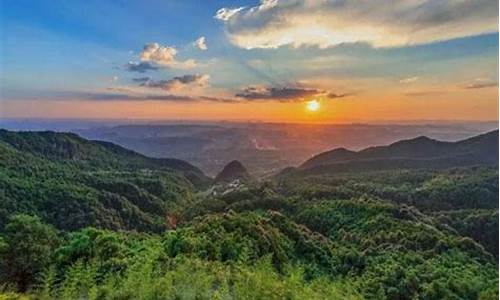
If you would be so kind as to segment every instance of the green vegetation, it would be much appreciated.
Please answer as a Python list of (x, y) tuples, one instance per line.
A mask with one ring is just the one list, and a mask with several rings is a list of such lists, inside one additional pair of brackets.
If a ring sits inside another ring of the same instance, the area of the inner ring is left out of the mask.
[(198, 169), (182, 161), (173, 160), (151, 159), (112, 144), (87, 141), (73, 134), (58, 134), (50, 132), (32, 133), (16, 133), (0, 130), (0, 229), (7, 217), (15, 213), (22, 213), (34, 215), (62, 230), (74, 230), (88, 226), (104, 228), (162, 232), (165, 228), (164, 219), (166, 214), (189, 202), (194, 191), (207, 185), (210, 181)]
[(0, 137), (0, 264), (1, 299), (364, 299), (498, 299), (498, 168), (487, 165), (446, 169), (406, 169), (325, 174), (285, 173), (267, 182), (233, 188), (230, 192), (213, 194), (203, 192), (210, 182), (202, 173), (185, 163), (150, 162), (148, 158), (112, 145), (90, 142), (69, 134), (1, 132)]

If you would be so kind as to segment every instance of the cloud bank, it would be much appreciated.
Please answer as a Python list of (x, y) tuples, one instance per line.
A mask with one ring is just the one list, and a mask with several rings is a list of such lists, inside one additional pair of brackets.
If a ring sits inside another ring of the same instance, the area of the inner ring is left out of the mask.
[(315, 96), (322, 91), (315, 89), (300, 88), (290, 87), (270, 87), (250, 86), (245, 88), (234, 96), (246, 99), (269, 99), (288, 100), (292, 100)]
[(351, 94), (341, 94), (314, 88), (290, 87), (276, 87), (254, 86), (248, 86), (234, 96), (248, 100), (266, 100), (289, 101), (305, 100), (307, 98), (317, 97), (321, 97), (329, 99), (333, 99), (346, 97)]
[(224, 27), (231, 42), (238, 47), (249, 49), (258, 48), (275, 48), (286, 45), (298, 46), (316, 46), (323, 48), (345, 43), (365, 42), (377, 47), (389, 47), (422, 44), (438, 41), (498, 31), (498, 0), (326, 0), (261, 0), (260, 5), (254, 7), (226, 8), (219, 9), (214, 17), (224, 23)]

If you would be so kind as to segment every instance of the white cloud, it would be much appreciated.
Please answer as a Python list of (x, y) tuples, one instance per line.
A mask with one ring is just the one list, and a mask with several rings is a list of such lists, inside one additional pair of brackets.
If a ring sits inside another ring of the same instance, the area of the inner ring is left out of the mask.
[(214, 18), (222, 21), (226, 21), (228, 20), (237, 13), (245, 8), (246, 7), (241, 7), (237, 8), (222, 8), (217, 11), (215, 16), (214, 17)]
[(207, 50), (206, 40), (204, 36), (199, 37), (194, 43), (194, 46), (201, 50)]
[(173, 47), (166, 46), (162, 46), (157, 43), (151, 43), (144, 46), (140, 56), (141, 61), (146, 62), (151, 62), (165, 67), (183, 69), (187, 69), (195, 67), (196, 63), (193, 59), (189, 59), (184, 61), (177, 60), (175, 56), (177, 55), (178, 51)]
[(413, 83), (419, 80), (419, 77), (415, 76), (413, 77), (404, 78), (400, 80), (399, 79), (399, 83), (406, 84)]
[(224, 22), (226, 31), (232, 43), (243, 48), (274, 48), (286, 45), (296, 46), (313, 45), (323, 48), (343, 43), (366, 42), (376, 47), (388, 47), (421, 44), (478, 34), (498, 31), (498, 0), (331, 0), (262, 0), (259, 6), (247, 8), (220, 8), (214, 17)]

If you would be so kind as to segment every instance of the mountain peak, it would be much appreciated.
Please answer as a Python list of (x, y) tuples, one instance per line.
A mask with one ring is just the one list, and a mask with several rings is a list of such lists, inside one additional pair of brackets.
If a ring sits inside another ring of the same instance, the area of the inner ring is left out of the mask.
[(423, 135), (417, 137), (405, 140), (399, 141), (402, 142), (416, 142), (414, 143), (421, 142), (433, 142), (437, 140), (435, 140)]
[(242, 163), (237, 160), (233, 160), (225, 166), (221, 172), (216, 176), (215, 181), (218, 182), (231, 182), (238, 179), (240, 180), (247, 181), (251, 178), (247, 170), (243, 165)]

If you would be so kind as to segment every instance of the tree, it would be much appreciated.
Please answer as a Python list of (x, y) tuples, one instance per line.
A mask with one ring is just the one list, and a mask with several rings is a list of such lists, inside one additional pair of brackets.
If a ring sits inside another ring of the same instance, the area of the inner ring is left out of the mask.
[(0, 249), (0, 262), (3, 272), (2, 281), (9, 281), (15, 283), (19, 291), (24, 291), (36, 281), (37, 276), (50, 262), (52, 251), (57, 243), (57, 238), (56, 231), (52, 227), (41, 222), (39, 218), (27, 215), (19, 214), (11, 217), (6, 226), (3, 235), (3, 245)]

